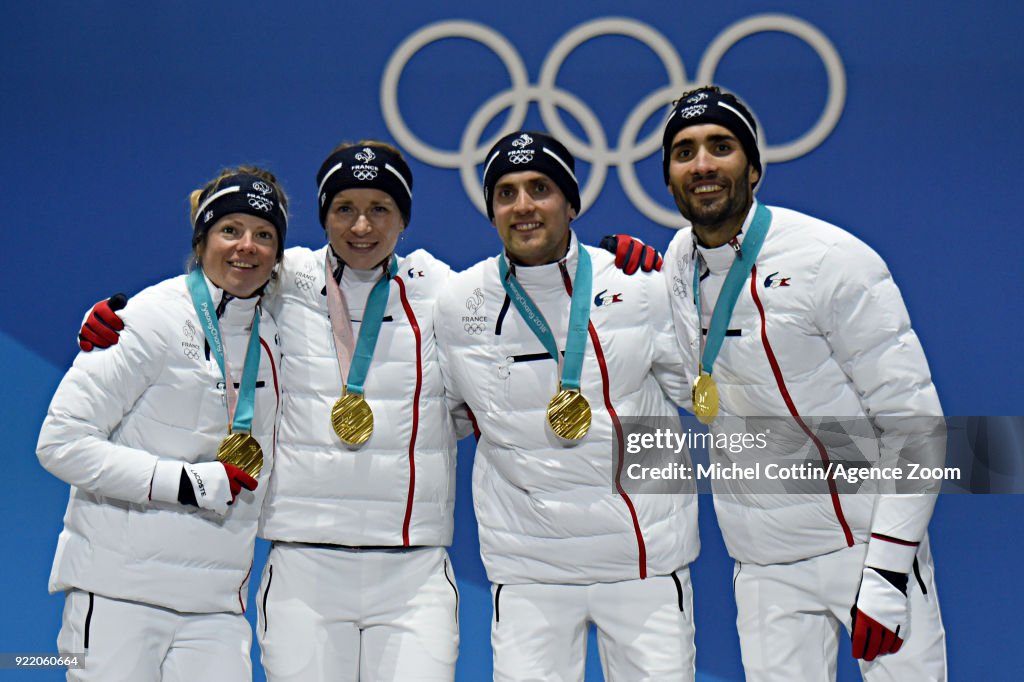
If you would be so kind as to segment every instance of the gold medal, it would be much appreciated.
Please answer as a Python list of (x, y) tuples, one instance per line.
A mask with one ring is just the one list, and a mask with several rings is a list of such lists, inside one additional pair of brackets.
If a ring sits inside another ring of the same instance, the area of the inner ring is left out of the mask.
[(694, 414), (700, 422), (706, 425), (712, 423), (719, 411), (719, 397), (716, 383), (710, 374), (701, 372), (695, 381), (692, 390), (692, 399)]
[(250, 434), (246, 432), (235, 432), (223, 439), (218, 449), (217, 458), (221, 462), (235, 465), (254, 478), (258, 477), (263, 465), (263, 455), (261, 447), (257, 440)]
[(331, 419), (334, 430), (341, 440), (349, 446), (357, 447), (362, 445), (371, 437), (373, 430), (373, 413), (362, 394), (352, 393), (346, 393), (337, 400), (332, 409)]
[(547, 410), (547, 420), (553, 432), (559, 437), (566, 440), (575, 441), (582, 439), (587, 433), (592, 421), (592, 415), (589, 403), (582, 395), (579, 390), (562, 389), (550, 400)]

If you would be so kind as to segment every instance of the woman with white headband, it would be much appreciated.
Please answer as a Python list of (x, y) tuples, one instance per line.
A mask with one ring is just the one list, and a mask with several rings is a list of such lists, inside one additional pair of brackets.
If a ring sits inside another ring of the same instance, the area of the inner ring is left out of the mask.
[(251, 630), (244, 616), (257, 522), (275, 454), (275, 425), (279, 408), (277, 328), (260, 301), (282, 253), (287, 224), (287, 199), (272, 173), (247, 165), (225, 171), (191, 196), (193, 258), (188, 274), (160, 282), (133, 297), (121, 313), (126, 325), (119, 344), (107, 351), (80, 354), (56, 391), (40, 433), (37, 454), (44, 467), (72, 487), (50, 579), (50, 590), (67, 594), (58, 650), (86, 655), (68, 674), (68, 680), (251, 680)]

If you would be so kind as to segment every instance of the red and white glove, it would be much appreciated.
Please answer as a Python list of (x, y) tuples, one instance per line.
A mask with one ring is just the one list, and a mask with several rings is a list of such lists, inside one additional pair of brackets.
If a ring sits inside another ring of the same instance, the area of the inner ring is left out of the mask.
[(151, 485), (150, 499), (154, 500), (178, 503), (210, 510), (222, 515), (226, 514), (229, 506), (233, 504), (243, 488), (253, 492), (258, 486), (258, 481), (233, 464), (216, 461), (183, 464), (170, 460), (161, 460), (157, 464)]
[(851, 611), (852, 619), (852, 657), (872, 661), (878, 656), (897, 652), (909, 636), (910, 618), (907, 591), (908, 575), (865, 566), (863, 570), (861, 583), (856, 602)]
[(907, 596), (909, 576), (919, 544), (874, 532), (870, 539), (856, 602), (851, 610), (852, 621), (851, 625), (852, 657), (872, 661), (878, 656), (897, 652), (910, 634), (910, 610)]
[(598, 246), (616, 255), (615, 265), (627, 275), (632, 275), (639, 269), (645, 272), (660, 271), (663, 263), (662, 256), (657, 250), (641, 241), (628, 235), (606, 235)]
[(107, 348), (118, 343), (120, 331), (124, 328), (124, 324), (120, 317), (116, 315), (116, 311), (123, 309), (126, 305), (127, 299), (124, 294), (118, 293), (106, 300), (97, 303), (90, 311), (81, 328), (78, 338), (79, 346), (82, 351), (88, 352), (96, 348), (102, 349)]

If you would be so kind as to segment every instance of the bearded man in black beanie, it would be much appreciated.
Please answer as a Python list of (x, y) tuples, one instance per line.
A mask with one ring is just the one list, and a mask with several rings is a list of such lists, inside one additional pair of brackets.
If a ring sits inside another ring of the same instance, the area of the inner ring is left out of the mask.
[(793, 460), (829, 474), (798, 490), (772, 481), (712, 480), (716, 512), (729, 554), (736, 560), (734, 585), (743, 662), (748, 681), (835, 680), (839, 626), (851, 631), (853, 652), (867, 681), (945, 680), (945, 637), (938, 606), (927, 529), (935, 501), (932, 482), (870, 480), (857, 488), (834, 472), (854, 462), (880, 474), (912, 471), (909, 465), (942, 466), (945, 442), (942, 412), (923, 351), (895, 283), (881, 258), (855, 236), (835, 226), (791, 210), (766, 206), (753, 197), (762, 173), (755, 118), (735, 96), (714, 86), (687, 92), (675, 103), (664, 129), (662, 166), (665, 182), (682, 216), (693, 225), (677, 232), (665, 256), (665, 280), (669, 290), (682, 361), (693, 378), (692, 410), (717, 435), (737, 436), (770, 431), (764, 447), (735, 452), (711, 448), (713, 462), (787, 466)]

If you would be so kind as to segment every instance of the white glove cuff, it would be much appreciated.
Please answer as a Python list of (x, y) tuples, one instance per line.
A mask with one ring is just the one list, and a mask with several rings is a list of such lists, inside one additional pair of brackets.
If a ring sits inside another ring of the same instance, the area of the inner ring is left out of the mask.
[(912, 570), (913, 562), (918, 549), (918, 543), (909, 544), (904, 541), (888, 540), (873, 534), (869, 541), (867, 553), (864, 564), (866, 566), (906, 574)]
[(151, 482), (150, 501), (177, 503), (182, 467), (182, 463), (179, 461), (162, 459), (157, 461)]
[(218, 461), (186, 464), (185, 469), (186, 474), (191, 480), (198, 506), (203, 509), (211, 510), (219, 514), (226, 514), (232, 499), (228, 478), (224, 466)]
[(910, 626), (907, 597), (875, 571), (864, 569), (856, 608), (867, 615), (892, 632), (896, 632), (898, 626), (900, 638), (908, 639)]

